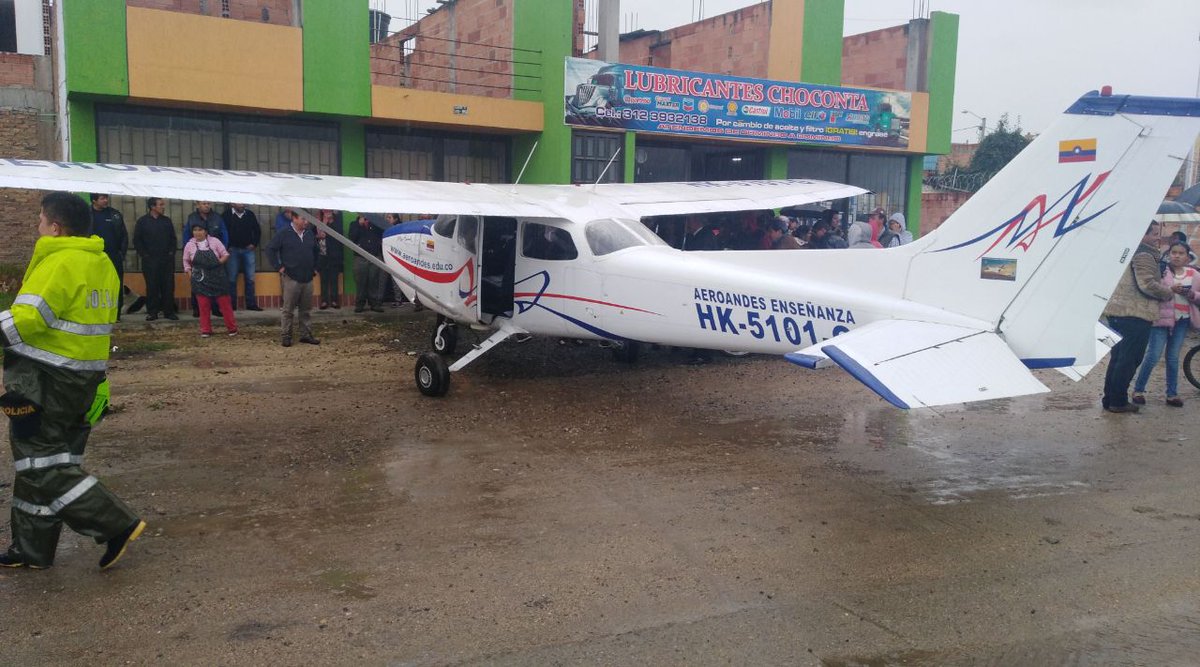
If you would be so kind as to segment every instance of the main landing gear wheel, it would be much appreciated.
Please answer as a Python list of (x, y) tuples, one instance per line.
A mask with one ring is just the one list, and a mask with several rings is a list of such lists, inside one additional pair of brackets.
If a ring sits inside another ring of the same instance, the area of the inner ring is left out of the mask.
[(456, 348), (458, 337), (458, 330), (455, 323), (447, 320), (440, 315), (431, 338), (431, 345), (434, 351), (442, 355), (452, 355)]
[(418, 358), (415, 368), (415, 378), (418, 389), (423, 395), (433, 397), (440, 397), (445, 395), (449, 389), (450, 381), (449, 367), (445, 360), (440, 354), (431, 351), (422, 353)]
[(631, 341), (620, 343), (612, 349), (612, 354), (615, 361), (631, 364), (636, 363), (640, 350), (640, 346), (637, 342)]

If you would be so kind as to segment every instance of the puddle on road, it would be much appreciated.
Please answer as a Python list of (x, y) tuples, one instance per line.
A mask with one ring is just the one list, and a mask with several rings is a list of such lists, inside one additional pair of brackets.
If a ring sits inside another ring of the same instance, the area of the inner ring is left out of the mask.
[[(1005, 419), (1030, 407), (1016, 399), (957, 407), (945, 415), (929, 412), (900, 412), (886, 407), (850, 410), (837, 415), (803, 415), (782, 420), (731, 421), (661, 430), (660, 439), (707, 441), (725, 447), (772, 446), (799, 457), (818, 453), (829, 457), (818, 465), (851, 477), (868, 476), (914, 490), (927, 502), (934, 505), (969, 502), (983, 494), (1000, 493), (1014, 500), (1080, 493), (1092, 487), (1079, 479), (1085, 458), (1099, 446), (1094, 442), (1007, 438), (986, 426), (991, 414)], [(1085, 407), (1081, 399), (1074, 397), (1047, 405), (1047, 411), (1075, 411)], [(986, 420), (970, 426), (956, 426), (957, 413), (969, 414), (972, 421)]]
[(313, 577), (314, 582), (323, 588), (331, 590), (337, 594), (358, 600), (367, 600), (376, 597), (377, 593), (371, 587), (366, 584), (367, 574), (336, 568), (323, 571)]

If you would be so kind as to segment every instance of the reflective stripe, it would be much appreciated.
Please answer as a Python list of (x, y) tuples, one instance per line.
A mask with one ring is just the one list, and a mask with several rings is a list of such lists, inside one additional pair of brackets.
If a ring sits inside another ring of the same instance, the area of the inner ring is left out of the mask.
[(58, 319), (50, 305), (39, 295), (31, 294), (21, 294), (14, 300), (13, 305), (28, 305), (36, 308), (46, 323), (48, 327), (69, 333), (88, 336), (110, 335), (112, 331), (112, 324), (83, 324), (71, 321)]
[(29, 470), (36, 470), (65, 464), (82, 465), (83, 461), (83, 455), (72, 455), (68, 453), (63, 453), (45, 457), (33, 457), (21, 459), (14, 462), (14, 468), (16, 472), (21, 472)]
[(93, 476), (88, 476), (67, 492), (47, 506), (33, 504), (14, 497), (12, 501), (12, 507), (25, 513), (37, 516), (53, 516), (57, 514), (66, 506), (76, 500), (94, 486), (99, 481)]
[(15, 345), (23, 342), (16, 327), (11, 311), (7, 310), (0, 313), (0, 329), (11, 345)]
[(96, 360), (88, 361), (72, 359), (68, 357), (40, 349), (24, 343), (19, 343), (6, 348), (6, 352), (14, 353), (53, 366), (70, 370), (87, 371), (105, 371), (107, 367), (107, 360)]

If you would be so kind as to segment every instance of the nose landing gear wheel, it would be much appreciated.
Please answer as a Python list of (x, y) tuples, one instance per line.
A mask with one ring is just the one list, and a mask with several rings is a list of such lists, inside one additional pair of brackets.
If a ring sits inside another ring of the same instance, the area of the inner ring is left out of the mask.
[(434, 351), (442, 355), (452, 355), (456, 348), (458, 336), (458, 331), (455, 323), (439, 316), (438, 320), (431, 338), (431, 345)]
[(415, 381), (420, 392), (425, 396), (436, 397), (444, 396), (448, 391), (450, 383), (450, 374), (448, 365), (440, 354), (431, 351), (422, 353), (418, 358), (415, 368)]

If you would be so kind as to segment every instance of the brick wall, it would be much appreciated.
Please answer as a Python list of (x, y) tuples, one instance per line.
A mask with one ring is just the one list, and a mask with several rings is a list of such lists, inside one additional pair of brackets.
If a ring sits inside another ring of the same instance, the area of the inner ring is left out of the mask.
[(921, 194), (922, 209), (920, 223), (920, 235), (922, 236), (936, 229), (970, 198), (971, 193), (959, 192), (925, 192)]
[(37, 56), (12, 53), (0, 53), (0, 87), (19, 87), (30, 88), (35, 85), (34, 70), (34, 60)]
[(293, 0), (127, 0), (127, 6), (164, 10), (220, 17), (227, 11), (230, 19), (263, 22), (263, 9), (268, 11), (268, 20), (264, 22), (279, 25), (293, 25)]
[(845, 37), (843, 41), (842, 68), (842, 79), (844, 84), (901, 90), (905, 89), (908, 36), (908, 24)]
[[(37, 191), (0, 188), (0, 240), (0, 263), (22, 265), (28, 261), (37, 235), (37, 222), (40, 199), (43, 193)], [(43, 157), (39, 141), (39, 111), (29, 109), (0, 109), (0, 146), (4, 146), (6, 156), (25, 158)]]
[(620, 60), (625, 63), (748, 77), (766, 78), (767, 70), (771, 13), (769, 3), (758, 3), (751, 6), (663, 32), (653, 31), (630, 38), (623, 38), (620, 45)]
[[(371, 47), (372, 84), (495, 97), (511, 97), (512, 77), (512, 60), (530, 60), (530, 55), (511, 51), (513, 26), (513, 0), (457, 0)], [(540, 81), (522, 79), (515, 84), (523, 88), (540, 88)], [(409, 55), (405, 55), (404, 41), (408, 41)]]

